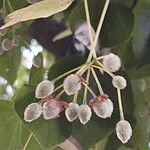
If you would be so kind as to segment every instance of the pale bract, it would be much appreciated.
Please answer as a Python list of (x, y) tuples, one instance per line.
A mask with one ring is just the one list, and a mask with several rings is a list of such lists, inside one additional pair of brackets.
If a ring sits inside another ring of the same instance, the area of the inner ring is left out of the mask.
[(111, 100), (109, 99), (104, 99), (106, 100), (99, 101), (94, 104), (93, 105), (92, 107), (97, 116), (101, 117), (102, 118), (106, 118), (111, 117), (111, 116), (113, 112), (113, 104)]
[[(90, 51), (91, 47), (91, 43), (90, 40), (89, 29), (88, 25), (86, 21), (79, 23), (78, 24), (76, 27), (74, 35), (74, 45), (77, 50), (81, 51), (85, 51), (85, 50), (87, 47)], [(94, 40), (96, 32), (95, 34), (95, 32), (92, 26), (90, 28), (92, 36), (93, 41)], [(95, 50), (96, 48), (96, 51), (99, 50), (99, 44), (97, 43)]]
[(127, 82), (125, 78), (121, 76), (117, 75), (118, 76), (114, 76), (112, 82), (113, 86), (118, 89), (122, 89), (126, 88), (127, 84)]
[(15, 46), (19, 46), (19, 44), (20, 38), (17, 36), (15, 36), (12, 41), (14, 47)]
[(129, 122), (125, 120), (122, 120), (118, 122), (116, 126), (116, 132), (117, 136), (119, 139), (119, 141), (120, 139), (123, 144), (127, 143), (130, 138), (131, 138), (132, 134), (132, 130), (131, 126)]
[(4, 39), (2, 42), (2, 48), (6, 51), (10, 50), (11, 48), (12, 50), (13, 44), (13, 43), (11, 39)]
[(45, 80), (41, 82), (37, 85), (35, 93), (36, 98), (45, 98), (49, 96), (53, 93), (54, 89), (54, 82), (53, 81)]
[(112, 53), (109, 54), (104, 56), (106, 57), (103, 58), (103, 65), (111, 72), (115, 72), (119, 70), (121, 66), (121, 62), (120, 58), (116, 55)]
[(42, 106), (40, 104), (36, 103), (31, 103), (30, 106), (29, 104), (25, 110), (24, 115), (24, 120), (27, 122), (31, 122), (37, 119), (41, 116), (42, 112)]
[(78, 115), (78, 111), (79, 105), (76, 103), (72, 103), (74, 102), (70, 103), (69, 104), (69, 105), (65, 112), (66, 118), (69, 119), (67, 120), (71, 122), (75, 120), (76, 118), (77, 120)]
[(65, 91), (67, 95), (72, 95), (78, 92), (81, 88), (81, 81), (80, 83), (81, 80), (79, 76), (74, 74), (72, 74), (68, 76), (64, 79), (63, 85), (64, 91)]
[(87, 104), (83, 104), (79, 106), (78, 111), (78, 117), (81, 123), (85, 125), (90, 119), (92, 115), (91, 109)]
[(53, 99), (52, 99), (48, 101), (45, 101), (43, 104), (43, 116), (45, 120), (53, 119), (59, 117), (60, 111), (61, 113), (61, 107), (59, 105), (58, 101)]

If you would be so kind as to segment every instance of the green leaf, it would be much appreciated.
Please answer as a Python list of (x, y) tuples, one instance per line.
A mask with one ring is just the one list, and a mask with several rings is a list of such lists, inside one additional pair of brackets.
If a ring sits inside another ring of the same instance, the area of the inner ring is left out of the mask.
[(96, 117), (93, 113), (92, 118), (86, 125), (81, 125), (81, 123), (75, 123), (75, 121), (72, 125), (74, 126), (72, 128), (73, 132), (72, 130), (72, 135), (81, 145), (83, 150), (86, 150), (96, 143), (104, 138), (110, 134), (114, 128), (114, 126), (111, 121), (112, 120), (106, 119), (101, 119), (97, 117)]
[(119, 140), (116, 135), (116, 133), (112, 133), (109, 137), (108, 135), (108, 140), (105, 146), (105, 149), (103, 150), (111, 150), (109, 149), (114, 150), (118, 150), (119, 146), (120, 148), (122, 144)]
[(61, 75), (66, 72), (68, 72), (68, 71), (80, 66), (85, 63), (86, 59), (85, 57), (81, 56), (68, 56), (70, 57), (65, 57), (57, 61), (57, 63), (56, 63), (51, 67), (49, 71), (48, 78), (51, 80), (59, 76), (60, 75)]
[(117, 3), (115, 2), (120, 3), (130, 8), (132, 8), (135, 2), (135, 0), (124, 0), (126, 1), (119, 0), (115, 0), (111, 2)]
[(112, 49), (112, 52), (116, 53), (120, 56), (122, 63), (122, 65), (125, 69), (126, 70), (130, 69), (132, 67), (137, 67), (134, 65), (135, 61), (133, 49), (132, 40), (129, 40), (129, 41)]
[(137, 62), (137, 66), (140, 67), (144, 66), (145, 65), (150, 63), (150, 45), (150, 1), (146, 1), (146, 0), (139, 4), (137, 8), (134, 12), (135, 17), (134, 30), (133, 42), (134, 52)]
[[(102, 47), (112, 47), (124, 42), (128, 39), (129, 39), (133, 30), (133, 19), (134, 21), (132, 10), (126, 7), (126, 6), (119, 3), (113, 3), (115, 4), (111, 4), (106, 15), (102, 29), (100, 39)], [(100, 17), (104, 4), (105, 1), (103, 0), (95, 0), (91, 1), (89, 0), (89, 8), (92, 25), (96, 30)], [(74, 30), (75, 27), (79, 20), (86, 20), (85, 13), (84, 5), (82, 2), (81, 4), (74, 8), (71, 13), (69, 19), (71, 29)]]
[(6, 52), (2, 55), (0, 57), (0, 76), (1, 76), (6, 79), (9, 83), (10, 84), (14, 84), (12, 83), (16, 80), (17, 76), (17, 72), (20, 65), (21, 59), (21, 54), (20, 45), (19, 47), (15, 48), (17, 47), (12, 48), (10, 51)]
[(15, 11), (10, 14), (4, 18), (4, 22), (5, 24), (1, 29), (8, 27), (17, 23), (20, 22), (36, 19), (41, 18), (46, 18), (53, 15), (66, 9), (70, 6), (73, 1), (73, 0), (45, 0), (41, 1), (26, 7)]
[(144, 66), (141, 68), (137, 68), (137, 66), (135, 62), (136, 61), (135, 58), (133, 49), (133, 45), (132, 40), (129, 41), (112, 49), (113, 52), (117, 53), (120, 57), (122, 61), (123, 66), (125, 70), (128, 74), (130, 78), (130, 79), (134, 79), (145, 78), (149, 76), (150, 76), (150, 66), (149, 64)]
[(145, 66), (141, 68), (137, 68), (134, 66), (128, 69), (127, 71), (129, 75), (130, 78), (132, 79), (136, 79), (145, 78), (150, 76), (150, 70), (149, 72), (150, 68), (150, 65), (145, 65)]
[[(30, 132), (22, 123), (14, 110), (13, 103), (9, 101), (4, 101), (0, 100), (0, 140), (0, 149), (11, 150), (18, 150), (23, 149), (24, 146), (30, 134)], [(34, 150), (41, 150), (39, 146), (39, 145), (36, 140), (32, 137), (32, 138), (27, 147), (28, 148)]]
[(129, 146), (133, 147), (140, 150), (149, 150), (148, 144), (149, 142), (149, 134), (147, 130), (146, 129), (147, 124), (147, 120), (148, 119), (139, 117), (138, 112), (140, 107), (145, 104), (145, 99), (143, 95), (139, 89), (138, 88), (137, 84), (137, 80), (133, 81), (132, 82), (133, 89), (135, 104), (135, 116), (137, 120), (137, 122), (135, 128), (133, 130), (133, 134), (131, 139), (129, 143)]

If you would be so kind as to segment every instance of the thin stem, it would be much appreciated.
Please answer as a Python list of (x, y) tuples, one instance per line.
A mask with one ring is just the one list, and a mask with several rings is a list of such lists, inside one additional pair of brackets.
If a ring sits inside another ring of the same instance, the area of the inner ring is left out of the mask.
[(91, 69), (92, 73), (98, 87), (99, 92), (102, 96), (104, 93), (104, 92), (100, 83), (96, 74), (95, 70), (92, 68)]
[(121, 97), (121, 93), (120, 89), (117, 89), (118, 99), (119, 109), (120, 115), (120, 119), (123, 120), (124, 120), (124, 116), (122, 104)]
[(105, 17), (107, 11), (110, 1), (111, 0), (106, 0), (103, 10), (101, 16), (97, 29), (96, 34), (94, 39), (94, 43), (91, 51), (88, 57), (87, 62), (90, 62), (92, 58), (93, 52), (94, 51), (99, 37), (102, 27)]
[(59, 90), (59, 89), (63, 87), (63, 84), (61, 84), (61, 85), (54, 89), (53, 93)]
[(61, 97), (64, 92), (65, 92), (64, 89), (60, 91), (56, 96), (57, 98)]
[(83, 84), (88, 90), (95, 99), (96, 95), (94, 92), (87, 84), (83, 82)]
[[(87, 96), (87, 88), (86, 85), (84, 89), (83, 100), (83, 104), (86, 104)], [(90, 74), (90, 70), (89, 68), (87, 72), (86, 83), (89, 83)]]
[(81, 67), (81, 69), (76, 72), (76, 74), (81, 75), (90, 67), (92, 67), (90, 66), (94, 63), (94, 59), (93, 61), (89, 63), (85, 63), (85, 66)]
[(63, 31), (58, 34), (53, 38), (53, 42), (55, 42), (67, 37), (71, 35), (72, 35), (72, 31), (69, 29), (67, 29)]
[(105, 67), (102, 63), (101, 64), (98, 60), (97, 63), (100, 67), (101, 68), (108, 74), (112, 77), (114, 77), (114, 74), (110, 72), (107, 68), (108, 67)]
[(7, 1), (9, 8), (10, 12), (13, 12), (13, 8), (9, 0), (7, 0)]
[(54, 79), (53, 78), (53, 82), (56, 82), (62, 78), (75, 71), (76, 71), (82, 67), (86, 65), (85, 64), (83, 65), (82, 65), (67, 72), (66, 72), (63, 74), (59, 76)]
[(105, 56), (101, 56), (99, 57), (95, 58), (98, 60), (99, 60), (103, 59)]
[(103, 67), (102, 69), (101, 67), (96, 65), (92, 65), (93, 68), (97, 68), (101, 73), (101, 74), (105, 74), (104, 73)]
[(26, 150), (27, 147), (33, 135), (33, 133), (30, 133), (30, 134), (22, 150)]
[(76, 75), (80, 75), (84, 73), (85, 72), (88, 65), (86, 63), (84, 66), (79, 69), (76, 73)]
[(3, 0), (3, 2), (2, 13), (2, 17), (6, 17), (5, 16), (7, 12), (6, 11), (6, 0)]
[[(94, 42), (93, 39), (91, 27), (92, 27), (91, 24), (90, 16), (89, 11), (88, 3), (87, 0), (84, 0), (84, 4), (86, 16), (87, 23), (88, 25), (88, 30), (91, 44), (91, 46), (92, 48), (94, 43), (92, 42)], [(94, 57), (95, 59), (96, 57), (96, 55), (95, 48), (92, 53), (93, 53)]]
[(76, 103), (77, 102), (78, 92), (74, 95), (73, 100), (73, 102)]

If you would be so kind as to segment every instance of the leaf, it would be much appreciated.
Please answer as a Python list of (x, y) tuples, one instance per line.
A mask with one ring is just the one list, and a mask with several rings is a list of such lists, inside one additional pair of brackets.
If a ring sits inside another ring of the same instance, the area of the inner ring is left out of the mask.
[(120, 148), (122, 144), (116, 136), (116, 133), (112, 133), (112, 134), (108, 136), (108, 140), (105, 146), (105, 149), (103, 150), (111, 150), (109, 149), (114, 150), (118, 150), (119, 148), (119, 146)]
[(133, 49), (132, 40), (129, 40), (129, 41), (123, 44), (119, 45), (111, 50), (113, 51), (111, 52), (117, 53), (121, 59), (122, 63), (122, 65), (125, 69), (126, 70), (130, 69), (132, 67), (136, 68), (135, 64), (134, 66), (135, 61)]
[(82, 56), (68, 56), (70, 57), (65, 57), (57, 61), (57, 63), (56, 63), (51, 67), (49, 71), (48, 78), (51, 80), (66, 72), (82, 65), (86, 60), (86, 58)]
[(88, 149), (94, 144), (101, 140), (107, 136), (112, 132), (114, 126), (113, 126), (111, 121), (107, 119), (106, 120), (102, 119), (99, 118), (94, 115), (93, 115), (91, 120), (85, 125), (81, 125), (80, 123), (75, 123), (75, 122), (71, 125), (73, 125), (72, 129), (73, 127), (72, 135), (81, 145), (83, 150), (87, 150)]
[(141, 67), (145, 65), (150, 63), (150, 50), (149, 52), (150, 46), (150, 1), (145, 0), (139, 4), (137, 8), (134, 12), (135, 18), (134, 28), (133, 43), (134, 52), (136, 59), (137, 63), (137, 67)]
[[(110, 5), (107, 13), (104, 22), (102, 29), (101, 36), (100, 34), (100, 39), (102, 47), (113, 47), (122, 43), (129, 39), (132, 33), (133, 29), (133, 22), (134, 20), (132, 10), (126, 7), (126, 6), (119, 3), (115, 3)], [(103, 0), (96, 0), (90, 1), (91, 0), (88, 1), (89, 5), (89, 8), (92, 26), (96, 29), (99, 21), (100, 17), (104, 4), (105, 1)], [(74, 29), (77, 23), (81, 20), (86, 20), (85, 14), (84, 3), (81, 3), (73, 9), (70, 15), (69, 20), (71, 29), (74, 31)]]
[(139, 89), (138, 88), (137, 84), (137, 80), (133, 81), (132, 82), (133, 89), (135, 104), (135, 116), (137, 120), (137, 122), (135, 128), (134, 128), (132, 137), (130, 143), (129, 141), (129, 146), (133, 147), (140, 150), (149, 150), (148, 144), (149, 140), (148, 137), (149, 139), (149, 134), (147, 130), (146, 129), (147, 124), (147, 120), (148, 119), (139, 117), (138, 112), (140, 107), (145, 104), (145, 99), (143, 95)]
[(64, 116), (65, 115), (61, 115), (61, 117), (57, 119), (49, 120), (48, 121), (43, 119), (42, 115), (41, 118), (37, 120), (30, 123), (26, 123), (23, 118), (24, 111), (27, 106), (31, 103), (37, 101), (36, 99), (35, 101), (35, 94), (34, 96), (35, 89), (32, 88), (34, 87), (26, 86), (28, 87), (24, 87), (18, 91), (14, 99), (15, 101), (15, 107), (16, 111), (23, 122), (32, 132), (37, 140), (39, 142), (43, 149), (51, 149), (56, 145), (64, 141), (70, 136), (71, 132), (70, 125)]
[(135, 62), (135, 58), (133, 48), (133, 44), (132, 40), (129, 41), (112, 49), (112, 52), (117, 53), (120, 57), (122, 61), (123, 66), (125, 69), (125, 70), (128, 74), (131, 80), (132, 79), (136, 79), (145, 78), (149, 76), (150, 76), (150, 65), (146, 65), (141, 68), (137, 68), (137, 66)]
[(4, 21), (5, 25), (0, 28), (2, 29), (8, 27), (17, 23), (20, 22), (36, 19), (41, 18), (46, 18), (57, 13), (62, 11), (66, 9), (70, 6), (73, 1), (74, 0), (44, 0), (39, 2), (38, 2), (27, 7), (17, 10), (13, 12), (7, 16), (5, 17)]
[(115, 0), (111, 2), (114, 3), (120, 3), (130, 8), (132, 8), (135, 4), (136, 3), (135, 0), (128, 0), (124, 1), (120, 0)]
[[(30, 134), (30, 132), (22, 123), (14, 110), (13, 103), (14, 102), (0, 100), (0, 140), (0, 147), (1, 149), (10, 150), (18, 150), (23, 149), (24, 146)], [(34, 150), (41, 150), (39, 146), (39, 145), (36, 140), (32, 137), (31, 141), (29, 143), (28, 148)]]
[(149, 72), (150, 68), (150, 65), (145, 65), (144, 67), (140, 68), (138, 68), (138, 69), (134, 66), (128, 69), (127, 71), (131, 79), (140, 79), (141, 77), (141, 79), (144, 78), (149, 77), (150, 75), (150, 70)]
[(16, 48), (17, 47), (15, 47), (9, 51), (4, 53), (4, 54), (0, 56), (0, 76), (1, 76), (6, 79), (9, 83), (10, 84), (14, 84), (12, 83), (16, 80), (17, 76), (17, 72), (21, 62), (21, 55), (20, 46)]

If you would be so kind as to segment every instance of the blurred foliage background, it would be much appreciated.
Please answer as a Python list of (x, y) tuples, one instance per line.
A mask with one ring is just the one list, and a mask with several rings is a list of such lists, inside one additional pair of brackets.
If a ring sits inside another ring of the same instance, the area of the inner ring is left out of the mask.
[[(83, 63), (88, 51), (82, 52), (77, 51), (74, 46), (73, 36), (76, 23), (81, 20), (85, 20), (85, 14), (83, 0), (75, 0), (67, 10), (48, 18), (20, 23), (0, 32), (0, 120), (0, 149), (7, 150), (18, 150), (23, 149), (31, 133), (34, 133), (26, 148), (28, 150), (44, 150), (59, 149), (63, 148), (60, 144), (71, 136), (78, 142), (75, 145), (77, 149), (94, 150), (146, 150), (150, 149), (150, 62), (150, 0), (112, 0), (104, 23), (101, 35), (99, 38), (101, 49), (110, 47), (112, 51), (120, 56), (122, 60), (122, 69), (119, 73), (128, 78), (129, 87), (123, 92), (123, 102), (125, 109), (126, 118), (130, 121), (133, 127), (133, 135), (131, 141), (123, 146), (114, 133), (114, 127), (118, 118), (117, 112), (114, 113), (112, 118), (105, 121), (94, 116), (90, 123), (83, 127), (77, 122), (74, 124), (68, 123), (65, 118), (47, 121), (40, 119), (30, 124), (23, 122), (23, 112), (26, 106), (34, 100), (34, 90), (37, 84), (41, 81), (48, 75), (49, 79), (53, 78), (70, 69)], [(2, 18), (13, 11), (31, 5), (25, 0), (0, 0), (0, 17)], [(93, 28), (96, 29), (105, 0), (88, 0)], [(105, 90), (111, 96), (114, 103), (116, 103), (116, 97), (115, 92), (110, 84), (110, 80), (107, 76), (103, 78), (99, 75)], [(54, 42), (53, 39), (60, 33), (68, 29), (72, 32), (67, 36)], [(3, 49), (5, 40), (13, 41), (17, 42), (10, 47), (9, 42), (5, 45), (5, 50)]]

